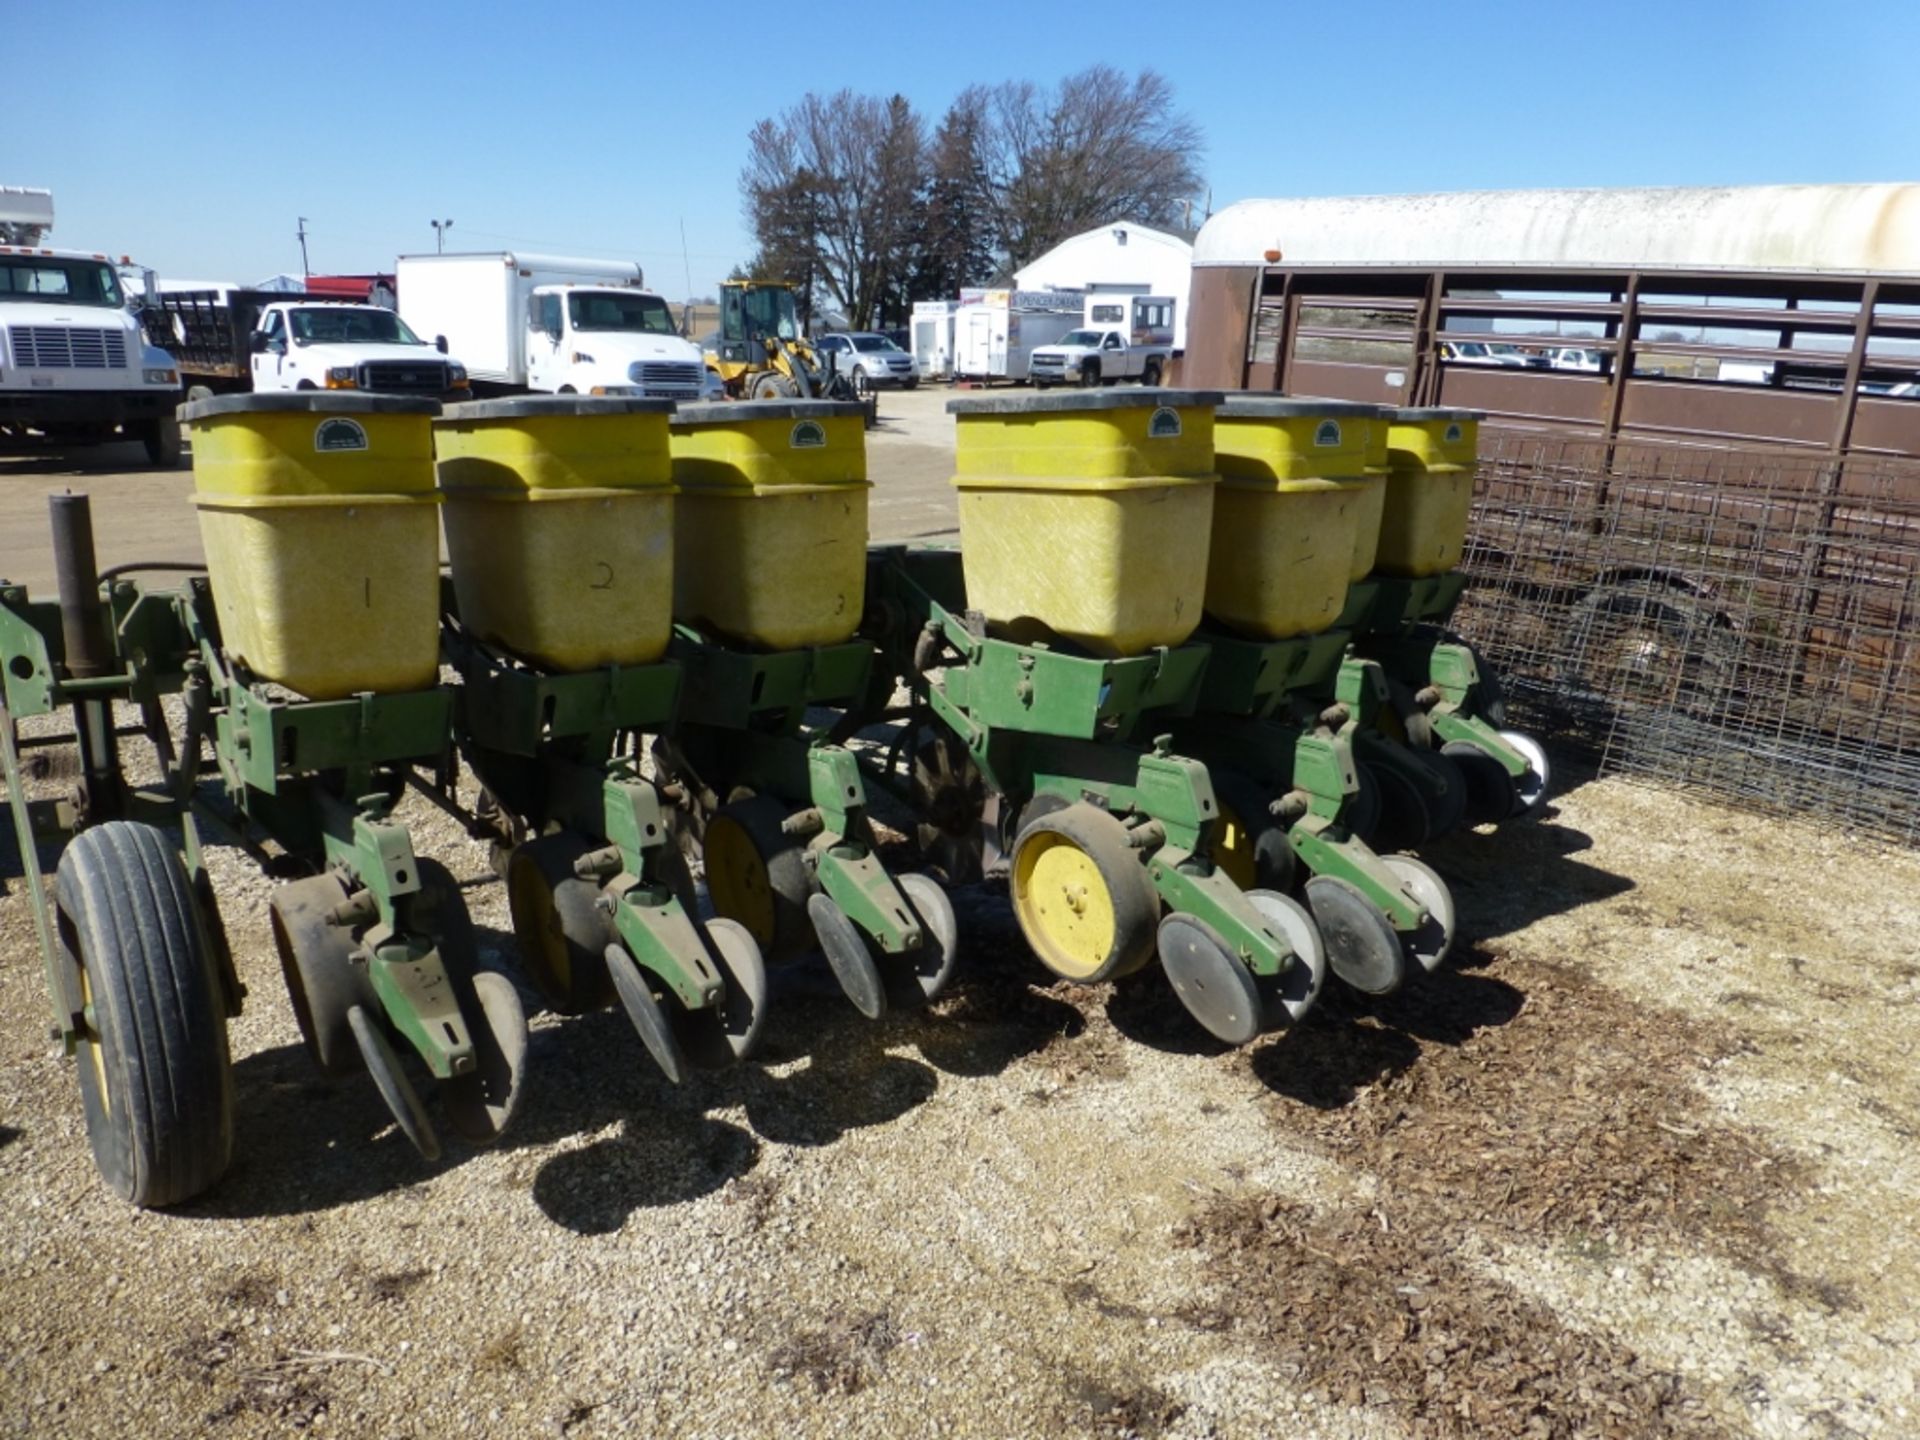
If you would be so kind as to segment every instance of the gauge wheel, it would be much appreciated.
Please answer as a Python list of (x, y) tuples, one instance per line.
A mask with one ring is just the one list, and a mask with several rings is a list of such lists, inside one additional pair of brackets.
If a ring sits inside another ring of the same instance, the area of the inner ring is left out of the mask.
[(439, 1093), (451, 1128), (470, 1144), (485, 1145), (500, 1139), (517, 1114), (524, 1096), (524, 1076), (529, 1030), (524, 1008), (511, 980), (497, 972), (481, 971), (463, 979), (462, 1007), (475, 1050), (476, 1069), (442, 1082)]
[(376, 1009), (357, 1004), (347, 1011), (349, 1028), (360, 1050), (364, 1064), (397, 1126), (425, 1160), (438, 1161), (442, 1152), (437, 1134), (416, 1091), (402, 1070), (399, 1057), (386, 1033), (386, 1026)]
[(1373, 849), (1382, 853), (1406, 848), (1423, 843), (1434, 835), (1431, 812), (1420, 790), (1395, 767), (1361, 760), (1359, 768), (1377, 800), (1374, 823), (1366, 830), (1355, 829), (1361, 839)]
[(603, 955), (616, 936), (612, 919), (600, 906), (601, 886), (576, 874), (573, 864), (594, 848), (590, 841), (575, 832), (561, 832), (527, 842), (513, 849), (507, 864), (508, 901), (519, 952), (533, 986), (550, 1009), (561, 1015), (582, 1015), (607, 1005), (613, 997)]
[(1292, 889), (1297, 873), (1297, 862), (1287, 827), (1273, 817), (1267, 796), (1260, 786), (1243, 776), (1222, 772), (1213, 778), (1220, 813), (1213, 832), (1212, 858), (1217, 866), (1243, 891), (1258, 889), (1285, 892)]
[(845, 994), (859, 1012), (868, 1019), (880, 1019), (887, 1011), (887, 991), (867, 937), (852, 921), (837, 902), (825, 893), (815, 893), (808, 901), (808, 913), (814, 928), (820, 950)]
[(1065, 979), (1091, 985), (1136, 970), (1151, 958), (1160, 903), (1151, 880), (1123, 826), (1109, 814), (1088, 803), (1079, 801), (1038, 815), (1023, 827), (1013, 851), (1011, 888), (1016, 917), (1029, 944), (1046, 968)]
[(1529, 765), (1529, 773), (1515, 783), (1516, 815), (1537, 814), (1544, 804), (1551, 787), (1551, 765), (1543, 747), (1537, 739), (1523, 732), (1501, 730), (1500, 737), (1525, 757)]
[(1397, 990), (1406, 979), (1408, 959), (1403, 942), (1384, 911), (1348, 880), (1332, 876), (1315, 876), (1306, 885), (1307, 901), (1325, 944), (1327, 965), (1335, 975), (1358, 992), (1381, 996)]
[(233, 1088), (224, 999), (211, 950), (179, 852), (167, 833), (148, 825), (112, 820), (81, 831), (62, 853), (55, 882), (56, 983), (78, 1034), (75, 1055), (88, 1141), (101, 1176), (116, 1194), (142, 1208), (175, 1205), (207, 1191), (227, 1169), (233, 1145)]
[(1382, 862), (1400, 881), (1403, 889), (1415, 899), (1429, 917), (1418, 930), (1403, 933), (1402, 939), (1408, 954), (1427, 973), (1441, 966), (1450, 951), (1456, 931), (1456, 908), (1448, 886), (1430, 866), (1412, 856), (1396, 854), (1381, 857)]
[(270, 925), (292, 1007), (308, 1054), (322, 1073), (337, 1079), (357, 1071), (361, 1053), (348, 1021), (348, 1012), (355, 1004), (378, 1008), (376, 997), (364, 968), (353, 963), (354, 939), (350, 929), (330, 923), (328, 916), (348, 900), (347, 887), (332, 873), (280, 884), (269, 899)]
[(1264, 1026), (1264, 1007), (1253, 973), (1211, 925), (1193, 914), (1178, 912), (1167, 914), (1158, 925), (1157, 948), (1163, 968), (1183, 1006), (1207, 1031), (1228, 1045), (1244, 1045), (1256, 1037)]
[(1271, 927), (1279, 932), (1287, 942), (1295, 960), (1284, 972), (1276, 975), (1253, 975), (1261, 996), (1265, 1024), (1272, 1029), (1301, 1021), (1319, 1000), (1327, 970), (1325, 945), (1311, 911), (1294, 898), (1268, 890), (1248, 890), (1247, 897)]
[(1465, 823), (1470, 826), (1495, 823), (1514, 814), (1518, 804), (1515, 784), (1504, 766), (1494, 757), (1470, 742), (1454, 740), (1443, 747), (1442, 752), (1456, 767), (1465, 786)]
[(714, 918), (700, 926), (711, 962), (720, 975), (723, 987), (720, 1001), (713, 1007), (690, 1011), (670, 995), (669, 1016), (683, 1052), (694, 1066), (714, 1071), (749, 1059), (757, 1048), (767, 1020), (769, 985), (761, 950), (745, 927), (726, 918)]

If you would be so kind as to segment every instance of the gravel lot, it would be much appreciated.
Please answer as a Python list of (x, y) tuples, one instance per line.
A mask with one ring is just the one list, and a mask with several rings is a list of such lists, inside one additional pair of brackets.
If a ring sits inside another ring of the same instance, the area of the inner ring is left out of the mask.
[[(502, 1145), (424, 1164), (388, 1122), (368, 1080), (325, 1084), (302, 1052), (266, 927), (267, 882), (237, 851), (213, 851), (216, 882), (250, 1002), (231, 1033), (238, 1092), (236, 1163), (214, 1194), (164, 1215), (127, 1209), (94, 1179), (71, 1068), (45, 1039), (46, 1002), (9, 826), (0, 857), (0, 1433), (40, 1435), (683, 1436), (1904, 1436), (1919, 1432), (1920, 1072), (1920, 860), (1809, 827), (1727, 811), (1673, 794), (1574, 775), (1544, 822), (1458, 836), (1425, 852), (1454, 888), (1467, 941), (1448, 970), (1385, 1002), (1331, 995), (1303, 1027), (1231, 1053), (1202, 1038), (1158, 978), (1084, 990), (1048, 984), (993, 881), (956, 894), (966, 950), (955, 991), (929, 1014), (867, 1025), (808, 968), (784, 974), (761, 1063), (669, 1087), (620, 1016), (535, 1017), (529, 1101)], [(512, 968), (504, 900), (479, 844), (415, 800), (416, 843), (462, 879), (488, 965)]]

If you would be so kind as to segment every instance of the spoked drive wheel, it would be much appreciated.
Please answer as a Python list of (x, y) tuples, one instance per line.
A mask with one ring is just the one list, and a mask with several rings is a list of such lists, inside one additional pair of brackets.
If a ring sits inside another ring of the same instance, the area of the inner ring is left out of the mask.
[(1404, 945), (1385, 913), (1350, 882), (1335, 876), (1314, 876), (1306, 885), (1307, 901), (1325, 944), (1327, 966), (1344, 982), (1363, 993), (1377, 995), (1391, 994), (1405, 982), (1408, 961)]
[(1456, 929), (1456, 913), (1453, 898), (1443, 879), (1429, 866), (1412, 856), (1396, 854), (1381, 857), (1383, 863), (1428, 914), (1428, 920), (1419, 930), (1402, 934), (1402, 942), (1409, 957), (1427, 972), (1432, 972), (1443, 963), (1452, 945)]
[(169, 835), (151, 826), (114, 820), (81, 831), (62, 854), (55, 880), (57, 951), (63, 1002), (77, 1016), (79, 1081), (90, 1147), (102, 1177), (116, 1194), (141, 1207), (178, 1204), (208, 1190), (223, 1174), (231, 1157), (233, 1091), (225, 1009), (215, 966), (180, 855)]
[(574, 862), (595, 847), (584, 837), (567, 831), (527, 842), (513, 849), (506, 867), (509, 906), (519, 952), (535, 989), (550, 1008), (562, 1015), (579, 1015), (603, 1007), (612, 996), (602, 955), (615, 936), (612, 920), (599, 906), (600, 886), (575, 874)]
[(943, 729), (926, 735), (914, 752), (910, 780), (911, 801), (918, 819), (915, 836), (919, 853), (927, 863), (940, 870), (950, 884), (967, 884), (982, 878), (984, 866), (984, 838), (982, 824), (989, 792), (984, 778), (964, 745), (950, 732)]
[(1078, 802), (1040, 814), (1024, 826), (1015, 844), (1012, 859), (1012, 901), (1023, 933), (1039, 960), (1058, 976), (1081, 983), (1098, 983), (1136, 970), (1152, 957), (1159, 903), (1152, 881), (1118, 820), (1090, 804)]

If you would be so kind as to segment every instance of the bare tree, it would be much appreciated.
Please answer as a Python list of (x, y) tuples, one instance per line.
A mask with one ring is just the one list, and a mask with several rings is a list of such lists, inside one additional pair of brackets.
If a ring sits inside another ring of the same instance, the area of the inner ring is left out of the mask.
[(1008, 82), (986, 91), (974, 86), (955, 103), (982, 114), (979, 162), (994, 209), (994, 230), (1010, 269), (1026, 263), (1067, 237), (1109, 221), (1126, 219), (1149, 225), (1176, 224), (1200, 187), (1201, 132), (1191, 119), (1176, 109), (1171, 85), (1158, 73), (1145, 69), (1131, 79), (1109, 65), (1094, 65), (1046, 91), (1030, 82)]
[(748, 160), (740, 179), (745, 216), (760, 248), (760, 266), (787, 265), (796, 272), (786, 277), (829, 295), (857, 329), (875, 325), (883, 299), (898, 294), (908, 263), (908, 242), (927, 167), (925, 124), (901, 95), (883, 99), (843, 90), (827, 98), (811, 93), (776, 119), (761, 121), (750, 134)]

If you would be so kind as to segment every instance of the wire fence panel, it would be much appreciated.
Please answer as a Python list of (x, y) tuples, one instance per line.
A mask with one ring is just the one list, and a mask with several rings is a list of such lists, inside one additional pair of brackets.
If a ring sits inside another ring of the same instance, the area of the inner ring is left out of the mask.
[(1602, 771), (1653, 777), (1778, 812), (1810, 814), (1901, 841), (1920, 840), (1920, 459), (1715, 447), (1490, 428), (1484, 429), (1473, 526), (1465, 563), (1471, 582), (1456, 625), (1503, 674), (1514, 720), (1583, 745), (1599, 758)]

